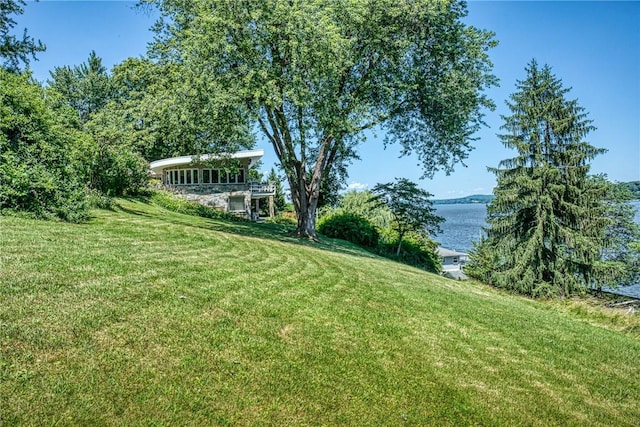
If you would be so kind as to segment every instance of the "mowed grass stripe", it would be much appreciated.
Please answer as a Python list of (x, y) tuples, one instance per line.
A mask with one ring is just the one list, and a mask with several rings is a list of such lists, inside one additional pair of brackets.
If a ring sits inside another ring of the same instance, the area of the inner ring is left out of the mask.
[(171, 213), (141, 202), (122, 200), (116, 211), (98, 211), (90, 224), (76, 225), (0, 217), (0, 424), (55, 424), (146, 425), (150, 424), (233, 425), (633, 425), (640, 417), (639, 336), (621, 333), (603, 321), (544, 303), (501, 294), (483, 286), (451, 281), (376, 257), (339, 241), (325, 240), (320, 244), (301, 242), (265, 225), (227, 223)]

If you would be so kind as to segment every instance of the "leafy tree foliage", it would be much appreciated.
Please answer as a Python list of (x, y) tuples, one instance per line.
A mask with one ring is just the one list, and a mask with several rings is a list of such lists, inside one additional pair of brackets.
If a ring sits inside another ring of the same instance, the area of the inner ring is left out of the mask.
[(430, 199), (432, 195), (419, 187), (414, 183), (404, 178), (401, 178), (392, 183), (377, 184), (372, 190), (376, 204), (388, 207), (394, 218), (391, 227), (398, 235), (397, 255), (400, 255), (404, 236), (411, 232), (423, 235), (430, 234), (434, 235), (440, 231), (440, 224), (445, 219), (436, 215)]
[(27, 34), (27, 30), (25, 29), (21, 39), (11, 33), (16, 24), (15, 20), (10, 16), (24, 13), (23, 7), (26, 4), (24, 0), (2, 0), (0, 3), (0, 59), (4, 68), (13, 72), (19, 72), (21, 64), (28, 65), (31, 58), (36, 60), (36, 53), (44, 51), (46, 47), (39, 41), (35, 40)]
[(640, 181), (630, 181), (632, 182), (627, 182), (619, 183), (618, 185), (625, 188), (630, 191), (631, 194), (633, 199), (640, 199)]
[(633, 199), (633, 195), (627, 187), (611, 183), (602, 176), (597, 176), (592, 178), (605, 188), (604, 202), (605, 212), (604, 216), (605, 224), (601, 234), (601, 245), (600, 258), (595, 266), (597, 280), (595, 286), (600, 289), (603, 285), (613, 287), (640, 283), (640, 225), (635, 223), (635, 210), (629, 202)]
[(230, 105), (242, 106), (271, 143), (286, 174), (297, 215), (299, 235), (314, 237), (316, 212), (320, 197), (322, 180), (330, 177), (333, 169), (353, 158), (364, 130), (380, 126), (386, 131), (387, 143), (401, 143), (405, 154), (415, 153), (422, 163), (425, 176), (430, 176), (438, 169), (451, 171), (455, 163), (465, 158), (470, 148), (471, 136), (482, 123), (481, 109), (493, 105), (481, 92), (495, 82), (486, 50), (493, 46), (492, 34), (462, 24), (462, 18), (467, 14), (464, 1), (406, 0), (344, 0), (329, 2), (322, 0), (292, 1), (287, 0), (229, 1), (206, 0), (195, 2), (176, 0), (142, 0), (158, 6), (165, 19), (156, 28), (158, 36), (154, 51), (163, 61), (183, 64), (214, 89), (198, 92), (219, 95)]
[(331, 215), (326, 215), (319, 220), (318, 231), (322, 234), (328, 237), (338, 238), (349, 241), (365, 248), (374, 248), (378, 245), (379, 234), (375, 226), (370, 223), (367, 219), (359, 215), (350, 213), (338, 213)]
[(92, 50), (86, 63), (72, 67), (67, 66), (56, 67), (50, 73), (51, 78), (48, 82), (49, 86), (61, 94), (66, 103), (77, 111), (82, 123), (86, 123), (93, 114), (105, 107), (108, 102), (113, 99), (114, 93), (110, 77), (106, 69), (102, 64), (102, 59)]
[(251, 148), (254, 143), (246, 118), (237, 106), (220, 96), (221, 90), (205, 75), (201, 75), (181, 64), (143, 59), (130, 58), (114, 67), (112, 76), (113, 86), (116, 95), (113, 102), (107, 105), (110, 114), (124, 117), (127, 124), (127, 131), (131, 144), (149, 161), (170, 157), (206, 153), (218, 153), (233, 152), (243, 148)]
[(58, 93), (64, 104), (76, 110), (79, 127), (91, 137), (91, 143), (85, 145), (80, 156), (84, 180), (90, 188), (110, 196), (114, 196), (137, 193), (148, 184), (148, 164), (142, 156), (144, 145), (136, 140), (131, 118), (115, 107), (118, 97), (124, 96), (125, 91), (116, 92), (114, 80), (103, 65), (100, 57), (92, 50), (86, 63), (75, 66), (56, 67), (50, 74), (49, 90)]
[(54, 217), (72, 221), (81, 220), (86, 216), (87, 210), (85, 199), (84, 183), (80, 180), (73, 155), (75, 144), (84, 139), (82, 134), (65, 123), (67, 113), (63, 110), (54, 111), (44, 90), (27, 76), (14, 74), (0, 68), (0, 210), (7, 209), (29, 212), (41, 218)]
[(110, 196), (119, 196), (129, 194), (138, 194), (148, 186), (148, 163), (141, 155), (132, 142), (132, 138), (126, 121), (120, 116), (107, 108), (94, 114), (84, 127), (85, 131), (92, 137), (94, 142), (93, 149), (88, 155), (89, 175), (89, 187)]
[(372, 224), (382, 230), (390, 228), (393, 219), (393, 215), (388, 207), (384, 205), (377, 204), (374, 200), (373, 194), (369, 191), (349, 191), (341, 195), (337, 206), (335, 208), (323, 209), (321, 218), (326, 215), (331, 215), (347, 213), (361, 216), (365, 218)]
[(495, 285), (533, 296), (567, 295), (584, 290), (598, 281), (598, 263), (610, 237), (606, 237), (608, 227), (613, 226), (612, 217), (615, 204), (607, 206), (606, 194), (609, 187), (604, 182), (589, 175), (589, 161), (603, 151), (582, 140), (594, 128), (578, 101), (565, 98), (569, 89), (563, 87), (561, 80), (554, 76), (548, 66), (540, 67), (533, 59), (526, 68), (526, 79), (517, 82), (518, 91), (512, 94), (507, 104), (512, 114), (503, 118), (505, 134), (499, 136), (504, 145), (517, 151), (516, 157), (501, 161), (499, 168), (490, 168), (497, 176), (494, 200), (488, 205), (487, 236), (473, 252), (470, 272), (480, 272), (480, 278)]

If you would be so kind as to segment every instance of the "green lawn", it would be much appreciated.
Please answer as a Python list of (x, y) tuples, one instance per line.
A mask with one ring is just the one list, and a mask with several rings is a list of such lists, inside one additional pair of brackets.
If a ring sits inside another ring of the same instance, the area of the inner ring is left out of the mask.
[(77, 225), (0, 216), (0, 425), (516, 425), (637, 426), (640, 421), (640, 337), (637, 314), (614, 313), (573, 302), (559, 303), (537, 302), (503, 294), (478, 284), (452, 281), (371, 255), (333, 239), (317, 244), (295, 240), (276, 226), (220, 222), (173, 213), (139, 201), (119, 200), (115, 211), (97, 211), (90, 223)]

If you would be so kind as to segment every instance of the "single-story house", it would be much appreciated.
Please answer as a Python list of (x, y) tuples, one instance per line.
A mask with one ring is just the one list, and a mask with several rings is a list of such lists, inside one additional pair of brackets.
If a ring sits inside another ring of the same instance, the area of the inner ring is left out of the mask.
[[(275, 185), (270, 183), (249, 182), (249, 170), (257, 164), (264, 154), (263, 149), (255, 149), (220, 155), (206, 154), (197, 156), (193, 155), (156, 160), (150, 163), (150, 175), (161, 180), (162, 186), (199, 203), (229, 212), (246, 216), (253, 219), (258, 219), (259, 215), (260, 200), (266, 200), (269, 204), (269, 215), (274, 216), (274, 205)], [(229, 164), (235, 165), (230, 169)]]
[(460, 252), (440, 247), (438, 247), (435, 252), (441, 257), (443, 274), (450, 277), (458, 279), (467, 279), (461, 268), (469, 261), (469, 257), (467, 253)]

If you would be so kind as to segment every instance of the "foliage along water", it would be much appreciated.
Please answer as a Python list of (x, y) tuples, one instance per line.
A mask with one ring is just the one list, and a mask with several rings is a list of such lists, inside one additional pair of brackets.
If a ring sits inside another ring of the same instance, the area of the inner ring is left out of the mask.
[[(442, 247), (462, 252), (468, 252), (473, 249), (473, 241), (479, 241), (482, 234), (482, 227), (486, 225), (486, 205), (481, 203), (473, 203), (469, 204), (442, 204), (434, 205), (437, 214), (447, 219), (441, 226), (442, 232), (434, 238)], [(615, 292), (621, 294), (640, 298), (640, 283), (635, 285), (621, 288)], [(636, 208), (635, 222), (640, 224), (640, 199), (630, 203)]]

